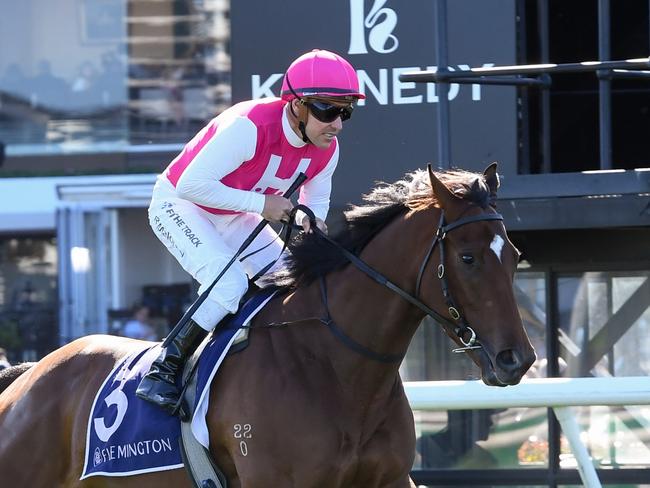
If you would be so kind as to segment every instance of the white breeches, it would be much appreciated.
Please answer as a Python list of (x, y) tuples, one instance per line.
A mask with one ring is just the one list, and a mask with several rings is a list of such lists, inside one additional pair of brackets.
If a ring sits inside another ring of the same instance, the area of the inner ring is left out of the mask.
[[(200, 285), (199, 294), (209, 287), (225, 266), (232, 258), (243, 242), (262, 219), (260, 215), (248, 213), (228, 215), (217, 215), (209, 213), (189, 201), (178, 198), (172, 185), (162, 176), (155, 185), (149, 211), (149, 222), (156, 235), (183, 267)], [(270, 245), (242, 262), (236, 260), (211, 291), (208, 297), (191, 317), (204, 329), (211, 330), (225, 315), (236, 311), (241, 298), (247, 290), (248, 281), (247, 276), (253, 276), (280, 255), (283, 243), (272, 228), (267, 225), (240, 257), (265, 246)], [(269, 272), (274, 271), (283, 265), (281, 258)]]

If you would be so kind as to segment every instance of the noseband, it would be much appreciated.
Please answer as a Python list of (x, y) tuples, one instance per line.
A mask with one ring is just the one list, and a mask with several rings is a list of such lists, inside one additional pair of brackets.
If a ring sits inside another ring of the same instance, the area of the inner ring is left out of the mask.
[[(354, 254), (343, 247), (320, 230), (316, 225), (314, 213), (305, 205), (296, 205), (290, 214), (292, 223), (296, 213), (300, 209), (310, 218), (312, 230), (319, 236), (334, 246), (354, 265), (375, 281), (393, 291), (431, 317), (456, 336), (464, 347), (454, 348), (453, 352), (461, 353), (470, 350), (482, 348), (473, 329), (467, 323), (458, 310), (450, 294), (445, 272), (444, 259), (444, 240), (449, 232), (464, 225), (476, 222), (485, 221), (503, 220), (502, 215), (497, 213), (485, 214), (467, 217), (445, 224), (444, 212), (442, 209), (439, 223), (432, 242), (420, 267), (416, 284), (415, 297), (392, 282), (375, 270)], [(422, 277), (432, 254), (438, 243), (440, 248), (440, 263), (438, 267), (437, 275), (441, 282), (442, 292), (446, 302), (451, 320), (435, 311), (418, 299)], [(334, 323), (329, 314), (325, 281), (322, 276), (320, 282), (322, 298), (327, 314), (325, 318), (320, 319), (345, 345), (359, 353), (374, 360), (388, 363), (401, 361), (405, 354), (380, 354), (365, 347), (346, 335), (344, 331)], [(287, 233), (285, 243), (290, 236)]]
[[(459, 219), (449, 224), (445, 224), (444, 210), (441, 210), (441, 214), (436, 233), (421, 265), (416, 282), (415, 297), (419, 297), (422, 277), (432, 254), (437, 244), (440, 250), (440, 262), (437, 268), (437, 275), (441, 282), (441, 288), (448, 310), (449, 316), (456, 322), (452, 322), (447, 319), (441, 322), (445, 325), (451, 327), (455, 335), (457, 336), (463, 347), (453, 349), (453, 353), (462, 353), (469, 350), (478, 349), (482, 347), (477, 338), (475, 331), (471, 328), (456, 306), (450, 292), (445, 271), (444, 258), (445, 254), (444, 249), (444, 241), (448, 233), (453, 230), (467, 224), (482, 221), (503, 220), (502, 215), (497, 213), (480, 215)], [(469, 337), (466, 341), (465, 337)]]

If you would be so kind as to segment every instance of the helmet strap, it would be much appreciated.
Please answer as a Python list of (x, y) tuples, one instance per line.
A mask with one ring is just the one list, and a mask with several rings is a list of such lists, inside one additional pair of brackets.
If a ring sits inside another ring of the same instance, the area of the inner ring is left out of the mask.
[(308, 143), (312, 143), (310, 139), (308, 137), (305, 130), (306, 127), (304, 122), (300, 121), (299, 124), (299, 129), (301, 133), (303, 142)]
[(308, 109), (305, 105), (304, 99), (297, 94), (293, 88), (291, 84), (288, 75), (286, 73), (285, 78), (288, 86), (291, 92), (296, 98), (300, 103), (300, 107), (297, 114), (294, 112), (292, 102), (289, 102), (291, 111), (298, 121), (298, 127), (302, 137), (303, 142), (308, 143), (313, 143), (308, 137), (306, 133), (306, 125), (308, 117)]
[(298, 127), (301, 134), (303, 142), (308, 143), (313, 143), (308, 137), (306, 133), (306, 126), (308, 115), (308, 109), (305, 105), (303, 100), (300, 98), (300, 107), (298, 113)]
[(298, 128), (300, 133), (302, 137), (303, 142), (308, 143), (313, 143), (308, 137), (306, 133), (306, 125), (308, 117), (308, 109), (305, 105), (305, 101), (294, 92), (294, 94), (299, 102), (300, 106), (297, 114), (294, 110), (292, 101), (289, 102), (289, 107), (292, 114), (296, 119), (298, 123)]

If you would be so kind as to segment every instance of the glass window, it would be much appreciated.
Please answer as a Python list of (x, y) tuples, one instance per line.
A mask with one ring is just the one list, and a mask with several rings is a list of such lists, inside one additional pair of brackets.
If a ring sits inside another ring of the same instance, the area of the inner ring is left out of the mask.
[(10, 362), (25, 361), (32, 361), (40, 358), (58, 346), (58, 331), (57, 252), (55, 239), (51, 237), (22, 237), (20, 238), (0, 238), (0, 347), (6, 348)]
[(503, 409), (462, 410), (431, 412), (415, 411), (414, 415), (416, 426), (416, 458), (415, 469), (442, 469), (447, 468), (466, 469), (519, 468), (539, 468), (548, 466), (547, 418), (546, 409), (520, 408)]
[(0, 46), (12, 46), (1, 50), (0, 63), (0, 139), (7, 147), (7, 153), (16, 155), (71, 151), (103, 152), (124, 149), (129, 145), (183, 143), (210, 119), (230, 104), (230, 77), (228, 0), (136, 0), (125, 2), (106, 0), (63, 0), (56, 2), (27, 0), (4, 4), (0, 25)]
[[(547, 412), (546, 408), (513, 408), (500, 410), (414, 411), (416, 426), (416, 458), (415, 469), (437, 469), (539, 468), (548, 466), (548, 433)], [(453, 380), (480, 379), (480, 372), (467, 356), (451, 352), (452, 342), (432, 320), (425, 319), (413, 340), (401, 371), (403, 379), (415, 381), (424, 380)], [(515, 293), (525, 327), (536, 350), (538, 360), (528, 373), (528, 377), (546, 377), (545, 329), (546, 325), (546, 277), (544, 273), (530, 272), (518, 272), (515, 284)]]
[[(559, 325), (563, 371), (563, 376), (647, 376), (650, 371), (650, 353), (646, 346), (650, 325), (650, 272), (617, 272), (611, 271), (559, 276), (558, 282)], [(595, 465), (599, 468), (646, 467), (650, 465), (650, 445), (648, 441), (650, 421), (650, 406), (607, 407), (597, 406), (572, 409), (582, 430), (582, 439), (589, 451)], [(568, 453), (560, 459), (561, 467), (575, 467), (575, 459)]]
[(547, 377), (547, 355), (545, 342), (547, 322), (547, 306), (546, 299), (547, 281), (545, 273), (519, 270), (515, 276), (514, 289), (519, 311), (530, 340), (537, 356), (537, 360), (528, 372), (526, 377)]
[(565, 376), (626, 376), (647, 375), (650, 371), (650, 352), (643, 345), (650, 328), (650, 284), (648, 272), (620, 273), (612, 272), (590, 272), (578, 275), (562, 276), (558, 278), (559, 330)]
[[(415, 335), (412, 341), (400, 372), (404, 381), (419, 381), (480, 379), (480, 371), (466, 355), (452, 353), (453, 343), (436, 323), (431, 318), (425, 318)], [(514, 284), (515, 295), (525, 328), (537, 354), (537, 362), (526, 375), (529, 377), (546, 377), (546, 357), (545, 336), (547, 311), (546, 296), (546, 277), (545, 273), (518, 271)]]

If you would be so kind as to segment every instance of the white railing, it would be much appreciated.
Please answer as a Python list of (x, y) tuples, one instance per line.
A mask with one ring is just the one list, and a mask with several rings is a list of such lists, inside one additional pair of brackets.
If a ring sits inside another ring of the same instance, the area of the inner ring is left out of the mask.
[(574, 454), (584, 486), (588, 488), (601, 488), (601, 484), (587, 450), (580, 438), (580, 430), (571, 407), (576, 406), (599, 406), (650, 405), (650, 377), (610, 377), (606, 378), (555, 378), (523, 380), (519, 385), (502, 388), (496, 387), (489, 387), (478, 381), (405, 382), (405, 391), (413, 410), (453, 410), (525, 407), (549, 407), (553, 409)]

